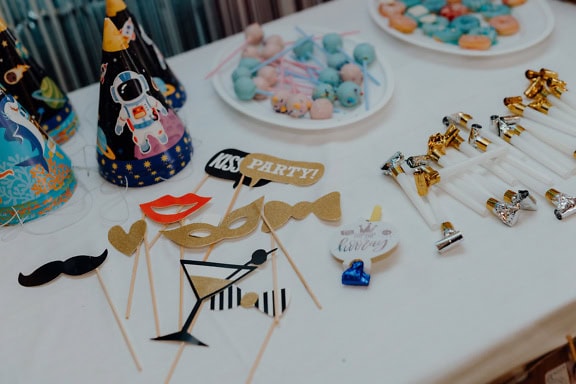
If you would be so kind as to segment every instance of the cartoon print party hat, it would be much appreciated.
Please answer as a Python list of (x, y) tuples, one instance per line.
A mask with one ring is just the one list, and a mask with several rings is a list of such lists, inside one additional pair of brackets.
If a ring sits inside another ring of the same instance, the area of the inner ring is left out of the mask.
[(60, 206), (70, 199), (76, 187), (76, 180), (73, 173), (70, 160), (55, 141), (48, 136), (31, 117), (29, 113), (17, 102), (13, 96), (0, 90), (0, 225), (14, 225), (37, 218)]
[(100, 175), (111, 183), (122, 186), (137, 187), (154, 184), (170, 178), (184, 168), (190, 160), (193, 149), (191, 139), (182, 121), (168, 104), (142, 61), (128, 49), (129, 43), (109, 18), (105, 18), (103, 32), (97, 140), (97, 157)]
[(62, 144), (72, 137), (78, 128), (79, 120), (68, 98), (51, 77), (47, 75), (44, 69), (29, 54), (27, 50), (6, 25), (4, 21), (0, 19), (0, 82), (4, 89), (10, 94), (30, 113), (32, 117), (57, 143)]
[(150, 75), (157, 84), (165, 98), (167, 103), (176, 111), (184, 105), (187, 97), (185, 89), (174, 74), (166, 62), (164, 56), (151, 38), (146, 33), (144, 29), (130, 12), (125, 4), (124, 0), (106, 0), (106, 16), (112, 20), (115, 25), (121, 32), (123, 36), (129, 43), (129, 50), (141, 60), (145, 66), (150, 71)]

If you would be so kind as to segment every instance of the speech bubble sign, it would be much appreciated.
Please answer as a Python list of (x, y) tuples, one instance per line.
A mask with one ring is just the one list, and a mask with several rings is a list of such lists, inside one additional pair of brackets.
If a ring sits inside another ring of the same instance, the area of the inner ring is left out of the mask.
[[(214, 155), (208, 162), (205, 167), (205, 172), (209, 175), (221, 179), (234, 181), (233, 188), (236, 188), (242, 175), (240, 171), (240, 165), (244, 158), (250, 154), (236, 149), (225, 149)], [(254, 188), (268, 184), (271, 180), (262, 179), (253, 185)], [(250, 186), (253, 180), (249, 177), (244, 177), (243, 185)]]
[(324, 165), (320, 163), (310, 162), (291, 161), (260, 153), (253, 153), (246, 156), (240, 164), (240, 172), (252, 179), (251, 187), (256, 185), (261, 179), (275, 181), (300, 186), (305, 186), (314, 184), (324, 175)]

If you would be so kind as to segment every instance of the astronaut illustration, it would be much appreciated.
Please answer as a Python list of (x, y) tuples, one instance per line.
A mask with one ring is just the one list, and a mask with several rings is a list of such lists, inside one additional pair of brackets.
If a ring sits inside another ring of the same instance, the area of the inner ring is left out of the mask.
[(153, 136), (162, 144), (168, 143), (168, 137), (159, 119), (159, 113), (165, 116), (169, 113), (159, 100), (148, 94), (149, 88), (148, 84), (144, 76), (132, 71), (125, 71), (118, 74), (114, 80), (110, 89), (113, 100), (122, 105), (121, 109), (116, 122), (115, 131), (116, 135), (121, 135), (126, 124), (132, 133), (132, 138), (134, 143), (139, 146), (140, 151), (144, 154), (148, 153), (151, 149), (150, 143), (148, 137)]

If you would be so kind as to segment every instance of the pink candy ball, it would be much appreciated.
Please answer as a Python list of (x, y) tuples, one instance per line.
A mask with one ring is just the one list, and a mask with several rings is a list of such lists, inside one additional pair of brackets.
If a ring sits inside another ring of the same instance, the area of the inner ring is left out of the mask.
[(264, 35), (264, 33), (261, 27), (258, 23), (254, 23), (247, 26), (244, 31), (246, 43), (253, 45), (260, 44), (260, 43), (263, 39)]
[(241, 57), (246, 57), (259, 58), (260, 56), (260, 50), (259, 46), (251, 45), (247, 45), (243, 50), (241, 54)]
[(266, 60), (274, 56), (283, 50), (283, 46), (276, 44), (267, 44), (262, 47), (260, 54), (262, 58), (262, 59)]
[(274, 86), (277, 83), (278, 79), (278, 74), (277, 69), (271, 66), (264, 66), (257, 72), (257, 76), (261, 77), (267, 80), (270, 85), (270, 86)]
[(309, 110), (311, 105), (311, 101), (309, 97), (301, 93), (297, 93), (295, 94), (291, 94), (288, 98), (286, 106), (288, 115), (296, 118), (304, 116)]
[(356, 64), (348, 63), (343, 66), (340, 70), (340, 74), (342, 81), (352, 81), (358, 85), (362, 85), (363, 79), (363, 72), (361, 67)]
[[(257, 89), (264, 91), (271, 92), (271, 86), (269, 82), (265, 79), (261, 77), (257, 76), (252, 79)], [(267, 98), (268, 98), (268, 96), (264, 94), (257, 93), (253, 96), (255, 100), (263, 100)]]
[(264, 40), (264, 45), (273, 44), (278, 45), (282, 47), (283, 50), (285, 45), (283, 39), (280, 35), (274, 34), (276, 35), (271, 35)]
[(287, 111), (287, 103), (288, 99), (290, 96), (290, 92), (286, 90), (280, 90), (276, 92), (275, 92), (271, 98), (270, 99), (273, 110), (278, 113), (286, 113)]
[(324, 98), (320, 98), (313, 101), (310, 110), (310, 115), (311, 119), (318, 119), (318, 120), (331, 118), (333, 114), (333, 105), (328, 99)]

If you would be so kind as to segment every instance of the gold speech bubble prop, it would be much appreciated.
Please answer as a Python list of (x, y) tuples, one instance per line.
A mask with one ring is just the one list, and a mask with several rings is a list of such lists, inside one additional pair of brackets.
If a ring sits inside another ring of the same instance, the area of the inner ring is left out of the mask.
[(258, 153), (253, 153), (246, 156), (242, 161), (240, 165), (240, 170), (242, 174), (252, 179), (250, 186), (254, 186), (260, 179), (275, 181), (300, 186), (307, 186), (315, 183), (324, 175), (324, 165), (320, 163), (310, 162), (303, 162), (287, 160), (264, 154)]

